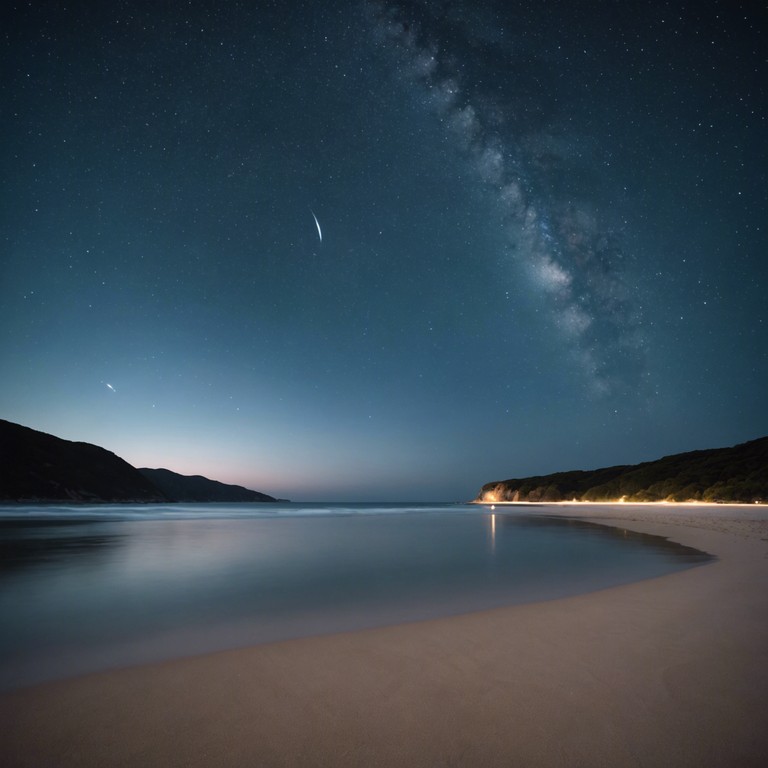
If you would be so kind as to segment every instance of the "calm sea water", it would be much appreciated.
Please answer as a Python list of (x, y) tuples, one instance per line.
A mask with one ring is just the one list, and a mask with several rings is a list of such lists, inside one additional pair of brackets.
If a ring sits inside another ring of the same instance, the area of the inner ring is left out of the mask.
[(661, 539), (583, 522), (529, 514), (508, 508), (502, 513), (471, 505), (188, 504), (163, 506), (4, 507), (0, 512), (0, 688), (5, 689), (112, 667), (308, 635), (377, 626), (570, 595), (665, 574), (708, 561), (708, 555)]

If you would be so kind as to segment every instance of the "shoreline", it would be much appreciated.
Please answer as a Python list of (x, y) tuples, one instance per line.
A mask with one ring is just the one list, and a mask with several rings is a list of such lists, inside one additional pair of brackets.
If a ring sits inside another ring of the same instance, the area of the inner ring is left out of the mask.
[(552, 501), (484, 501), (476, 499), (466, 503), (483, 506), (593, 506), (630, 507), (634, 506), (667, 508), (672, 507), (686, 507), (699, 508), (703, 507), (722, 508), (767, 508), (768, 503), (762, 502), (715, 502), (693, 501), (680, 502), (666, 501), (591, 501), (572, 500)]
[(662, 536), (717, 556), (716, 562), (669, 575), (572, 597), (390, 627), (288, 641), (104, 673), (29, 688), (0, 696), (0, 713), (6, 725), (0, 734), (0, 757), (6, 766), (207, 766), (485, 765), (490, 766), (758, 766), (768, 751), (768, 599), (768, 512), (763, 505), (652, 505), (537, 504), (543, 514), (571, 517)]

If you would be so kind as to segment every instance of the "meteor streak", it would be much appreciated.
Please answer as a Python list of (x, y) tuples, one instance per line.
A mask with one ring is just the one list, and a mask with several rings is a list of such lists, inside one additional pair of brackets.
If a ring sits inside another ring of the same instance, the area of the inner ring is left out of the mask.
[(316, 225), (320, 242), (322, 243), (323, 238), (321, 228), (318, 220), (316, 216), (312, 210), (310, 208), (310, 212), (312, 215)]

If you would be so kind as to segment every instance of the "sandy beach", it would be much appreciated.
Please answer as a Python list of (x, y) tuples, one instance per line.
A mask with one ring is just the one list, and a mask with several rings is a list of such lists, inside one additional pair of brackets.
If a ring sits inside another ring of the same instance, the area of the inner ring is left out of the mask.
[(26, 689), (0, 697), (0, 763), (5, 766), (428, 766), (696, 767), (763, 766), (768, 758), (768, 511), (765, 507), (625, 506), (563, 505), (545, 511), (663, 536), (717, 556), (718, 561), (675, 574), (576, 597), (381, 629), (291, 641), (95, 675)]

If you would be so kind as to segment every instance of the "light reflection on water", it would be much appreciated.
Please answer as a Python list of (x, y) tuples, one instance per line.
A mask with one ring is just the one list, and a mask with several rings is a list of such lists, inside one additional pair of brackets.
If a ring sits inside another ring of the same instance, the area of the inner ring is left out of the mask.
[(706, 561), (708, 556), (661, 539), (579, 521), (506, 513), (487, 514), (478, 507), (364, 507), (365, 514), (344, 514), (343, 507), (311, 506), (305, 514), (247, 513), (246, 505), (231, 505), (228, 517), (191, 517), (186, 504), (155, 516), (151, 508), (119, 509), (120, 519), (78, 508), (80, 519), (18, 517), (0, 520), (0, 687), (5, 688), (97, 669), (305, 635), (375, 626), (568, 595), (659, 575)]

